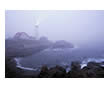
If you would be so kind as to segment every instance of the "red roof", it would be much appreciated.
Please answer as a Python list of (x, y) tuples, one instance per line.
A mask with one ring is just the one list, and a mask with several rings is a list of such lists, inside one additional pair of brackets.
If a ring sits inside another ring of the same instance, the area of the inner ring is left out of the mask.
[(15, 38), (19, 38), (23, 35), (27, 35), (25, 36), (30, 37), (27, 33), (23, 32), (17, 32), (14, 37)]

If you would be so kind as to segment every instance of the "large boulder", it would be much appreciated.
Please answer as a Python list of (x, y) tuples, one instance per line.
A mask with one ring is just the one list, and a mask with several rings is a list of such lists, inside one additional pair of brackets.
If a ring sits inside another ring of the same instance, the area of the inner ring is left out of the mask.
[(83, 76), (81, 70), (81, 66), (79, 61), (75, 61), (71, 63), (71, 70), (67, 73), (67, 77), (74, 78), (82, 78)]
[(41, 78), (47, 78), (49, 76), (48, 73), (48, 67), (45, 65), (43, 65), (41, 69), (40, 73), (38, 77)]
[(81, 72), (83, 76), (83, 78), (92, 78), (96, 77), (96, 76), (95, 72), (91, 69), (87, 68), (89, 67), (84, 67), (81, 71)]
[(64, 78), (66, 74), (66, 70), (62, 67), (59, 66), (53, 67), (49, 69), (48, 70), (47, 66), (43, 66), (41, 69), (41, 71), (39, 75), (39, 77), (44, 78)]
[(5, 61), (5, 77), (8, 78), (34, 78), (38, 76), (39, 72), (34, 71), (32, 70), (28, 70), (17, 67), (17, 62), (12, 58), (13, 59), (9, 58), (6, 58)]
[(14, 60), (9, 58), (5, 58), (5, 77), (9, 78), (16, 77), (16, 72), (17, 68), (16, 67), (16, 61), (14, 61)]
[(84, 67), (81, 71), (85, 79), (86, 78), (99, 78), (104, 77), (104, 67), (100, 65), (103, 63), (90, 62), (89, 62), (86, 67)]
[(92, 62), (88, 62), (87, 67), (90, 69), (95, 69), (100, 67), (100, 63)]
[(103, 62), (101, 63), (92, 62), (88, 62), (87, 66), (86, 66), (81, 69), (80, 62), (76, 61), (78, 62), (72, 62), (71, 65), (71, 70), (67, 73), (67, 77), (72, 78), (103, 78), (104, 76), (104, 69)]
[(77, 71), (81, 69), (80, 61), (73, 61), (71, 64), (71, 70), (77, 70)]
[(66, 70), (62, 67), (57, 65), (56, 67), (50, 68), (48, 74), (49, 72), (49, 77), (52, 78), (64, 78), (66, 74)]

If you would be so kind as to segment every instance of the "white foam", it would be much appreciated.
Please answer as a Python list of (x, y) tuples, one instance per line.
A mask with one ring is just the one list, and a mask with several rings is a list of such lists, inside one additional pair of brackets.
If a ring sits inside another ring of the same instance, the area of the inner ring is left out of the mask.
[(21, 68), (19, 69), (29, 70), (36, 71), (37, 69), (30, 68), (26, 67), (23, 67), (20, 63), (21, 58), (14, 58), (14, 60), (15, 60), (17, 64), (16, 67)]
[(71, 70), (68, 66), (68, 68), (66, 68), (66, 72), (69, 72)]
[[(99, 59), (95, 58), (88, 58), (87, 60), (83, 60), (81, 64), (81, 68), (85, 67), (85, 65), (86, 67), (88, 62), (93, 62), (91, 61), (99, 63), (104, 62), (104, 58), (97, 58)], [(100, 65), (103, 66), (104, 66), (104, 65)]]
[(19, 66), (17, 64), (17, 67), (25, 70), (30, 70), (34, 71), (35, 70), (36, 72), (36, 69), (30, 68)]
[(104, 58), (97, 58), (99, 59), (93, 58), (89, 58), (87, 62), (89, 62), (93, 61), (99, 63), (104, 61)]
[(88, 65), (86, 64), (81, 64), (81, 69), (86, 66)]

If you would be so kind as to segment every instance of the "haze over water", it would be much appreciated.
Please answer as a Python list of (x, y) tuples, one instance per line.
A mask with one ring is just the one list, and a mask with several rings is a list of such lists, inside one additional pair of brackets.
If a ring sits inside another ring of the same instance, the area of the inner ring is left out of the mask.
[[(53, 63), (57, 64), (61, 62), (58, 61), (63, 61), (64, 59), (64, 62), (69, 60), (70, 62), (79, 58), (84, 57), (98, 57), (103, 56), (104, 58), (104, 38), (103, 40), (104, 34), (104, 11), (92, 11), (94, 10), (88, 11), (67, 11), (69, 10), (61, 11), (56, 11), (52, 10), (48, 11), (49, 10), (45, 11), (6, 11), (6, 16), (5, 14), (6, 20), (6, 26), (5, 24), (6, 30), (6, 38), (8, 38), (12, 37), (18, 32), (25, 32), (30, 35), (35, 37), (35, 33), (34, 29), (36, 28), (35, 25), (38, 25), (39, 37), (44, 36), (45, 36), (50, 40), (55, 41), (60, 40), (64, 40), (72, 43), (77, 49), (71, 52), (71, 53), (64, 49), (64, 51), (61, 51), (55, 52), (51, 50), (47, 51), (43, 51), (39, 53), (36, 55), (32, 55), (22, 60), (24, 65), (29, 66), (32, 64), (34, 65), (34, 61), (37, 65), (40, 64), (45, 63), (46, 65), (46, 61), (50, 64)], [(45, 58), (47, 59), (45, 60), (41, 58)], [(36, 60), (37, 61), (39, 62), (36, 63)], [(39, 59), (36, 59), (37, 58)]]
[(87, 46), (94, 47), (103, 45), (104, 43), (103, 36), (104, 38), (104, 11), (67, 11), (69, 10), (63, 11), (47, 11), (30, 11), (26, 10), (28, 11), (6, 11), (6, 16), (5, 14), (6, 20), (6, 38), (14, 36), (16, 32), (25, 32), (29, 34), (30, 35), (34, 36), (34, 31), (36, 22), (39, 26), (39, 36), (47, 36), (49, 40), (54, 40), (52, 41), (61, 40), (66, 40), (76, 45), (81, 46)]

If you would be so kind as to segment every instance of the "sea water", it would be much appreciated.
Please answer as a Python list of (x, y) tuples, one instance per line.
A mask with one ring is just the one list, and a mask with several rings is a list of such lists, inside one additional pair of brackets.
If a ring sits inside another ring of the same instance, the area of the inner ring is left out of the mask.
[(59, 65), (67, 69), (65, 70), (68, 72), (70, 70), (70, 66), (72, 61), (80, 61), (81, 63), (81, 68), (85, 67), (86, 65), (87, 67), (87, 63), (92, 61), (97, 62), (103, 62), (104, 60), (103, 56), (102, 58), (98, 57), (100, 58), (92, 57), (85, 57), (79, 56), (75, 54), (75, 50), (71, 49), (46, 49), (36, 54), (33, 54), (33, 55), (22, 58), (15, 58), (15, 59), (17, 63), (17, 67), (20, 68), (24, 69), (37, 71), (38, 69), (38, 72), (43, 65), (47, 65), (49, 67), (47, 68), (53, 67), (57, 65)]

